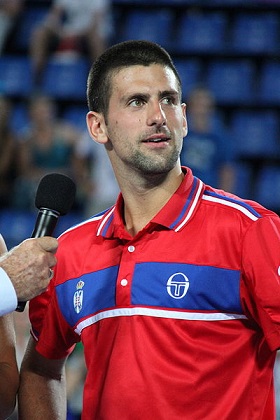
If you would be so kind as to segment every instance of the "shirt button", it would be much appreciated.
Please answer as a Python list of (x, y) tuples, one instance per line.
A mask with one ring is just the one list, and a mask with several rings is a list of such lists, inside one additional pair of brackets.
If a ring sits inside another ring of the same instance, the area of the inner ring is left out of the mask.
[(135, 251), (135, 247), (132, 245), (131, 244), (128, 248), (128, 251), (132, 253), (133, 252)]
[(120, 282), (123, 287), (127, 286), (128, 282), (127, 279), (122, 279), (121, 282)]

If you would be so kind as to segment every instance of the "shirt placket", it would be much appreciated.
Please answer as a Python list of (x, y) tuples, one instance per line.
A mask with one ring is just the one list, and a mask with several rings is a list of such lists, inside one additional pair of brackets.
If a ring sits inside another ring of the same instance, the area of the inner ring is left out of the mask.
[(124, 245), (119, 266), (119, 270), (116, 285), (116, 307), (131, 306), (131, 296), (133, 276), (135, 266), (137, 257), (138, 247), (136, 241), (130, 241)]

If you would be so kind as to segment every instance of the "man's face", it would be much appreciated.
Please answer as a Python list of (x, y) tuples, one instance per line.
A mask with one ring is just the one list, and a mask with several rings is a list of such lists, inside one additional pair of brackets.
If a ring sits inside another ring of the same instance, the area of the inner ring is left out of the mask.
[(113, 166), (116, 171), (121, 171), (128, 167), (144, 174), (158, 174), (168, 172), (178, 163), (183, 139), (187, 131), (185, 115), (185, 105), (180, 103), (180, 98), (177, 79), (171, 69), (159, 65), (141, 66), (137, 65), (122, 69), (114, 74), (111, 81), (112, 90), (106, 122), (106, 131), (108, 139), (107, 149)]

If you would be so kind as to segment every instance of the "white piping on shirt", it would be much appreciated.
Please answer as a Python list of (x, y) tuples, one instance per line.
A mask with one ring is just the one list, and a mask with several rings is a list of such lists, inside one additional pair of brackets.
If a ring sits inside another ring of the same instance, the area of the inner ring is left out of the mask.
[(203, 194), (202, 199), (209, 201), (216, 202), (222, 204), (226, 206), (232, 207), (240, 211), (252, 220), (254, 221), (258, 220), (258, 217), (253, 214), (247, 209), (241, 205), (234, 203), (230, 201), (225, 200), (221, 198), (205, 195), (204, 196)]
[(101, 312), (91, 316), (77, 324), (75, 332), (80, 335), (83, 329), (100, 321), (105, 319), (123, 316), (129, 317), (130, 316), (145, 316), (162, 318), (175, 319), (187, 320), (196, 321), (222, 321), (247, 319), (246, 315), (240, 314), (225, 313), (213, 312), (190, 312), (169, 310), (163, 309), (159, 309), (144, 307), (137, 307), (127, 308), (118, 308), (107, 310)]

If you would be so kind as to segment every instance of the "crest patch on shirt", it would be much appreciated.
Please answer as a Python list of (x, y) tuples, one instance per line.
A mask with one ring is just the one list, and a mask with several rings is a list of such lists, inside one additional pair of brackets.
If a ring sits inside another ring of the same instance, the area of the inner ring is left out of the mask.
[(81, 280), (77, 283), (76, 288), (76, 290), (74, 294), (73, 299), (74, 308), (76, 313), (80, 313), (82, 309), (83, 299), (83, 290), (82, 290), (85, 283)]

